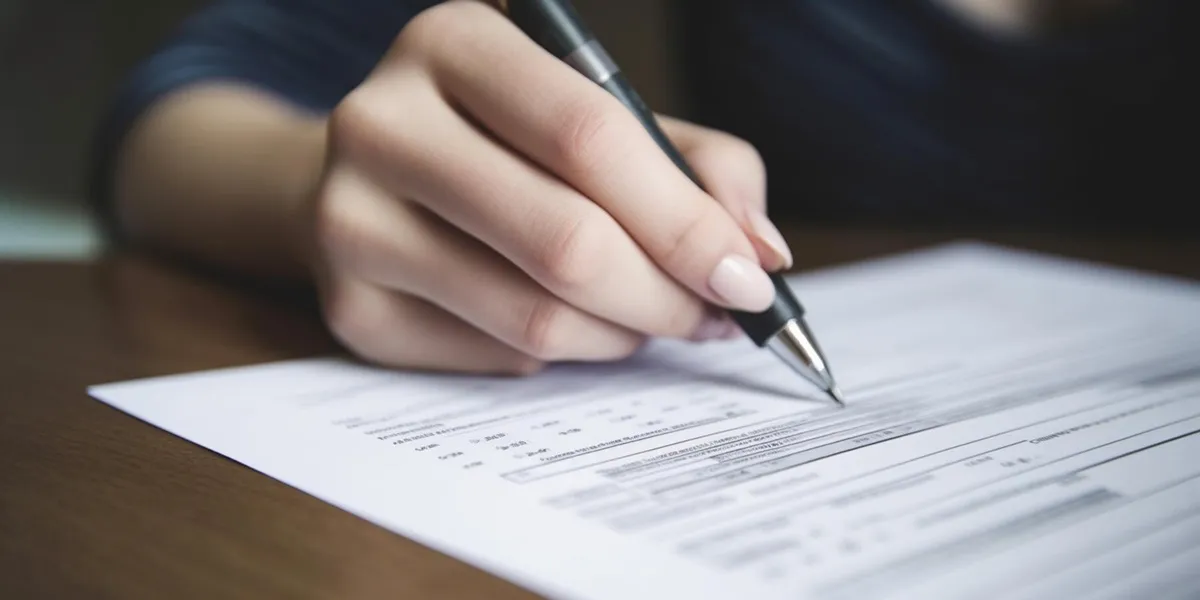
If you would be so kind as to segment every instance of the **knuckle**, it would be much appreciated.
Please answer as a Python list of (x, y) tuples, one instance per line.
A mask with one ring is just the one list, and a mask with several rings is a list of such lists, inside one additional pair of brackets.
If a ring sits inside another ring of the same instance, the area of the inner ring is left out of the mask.
[(597, 102), (590, 98), (578, 101), (562, 112), (562, 119), (554, 133), (553, 152), (568, 170), (579, 172), (591, 171), (599, 167), (605, 155), (614, 149), (614, 141), (615, 126), (618, 117), (605, 102)]
[(401, 56), (438, 56), (443, 48), (448, 49), (456, 47), (460, 41), (469, 39), (471, 29), (478, 23), (478, 19), (487, 13), (487, 7), (476, 1), (453, 0), (436, 4), (422, 11), (412, 18), (401, 30), (396, 39), (395, 48)]
[(570, 309), (566, 304), (550, 295), (546, 295), (532, 303), (526, 315), (521, 333), (521, 350), (535, 359), (541, 361), (550, 361), (562, 359), (566, 353), (564, 320), (569, 317)]
[(683, 217), (665, 236), (655, 253), (659, 258), (659, 262), (670, 272), (682, 272), (690, 262), (709, 254), (706, 249), (712, 247), (713, 240), (721, 240), (727, 236), (726, 228), (722, 226), (722, 219), (729, 218), (717, 203), (701, 203), (696, 210)]
[[(429, 130), (428, 111), (419, 90), (377, 81), (364, 84), (347, 95), (330, 114), (327, 126), (327, 152), (330, 162), (336, 167), (354, 170), (382, 184), (403, 183), (415, 177), (423, 168), (428, 159)], [(398, 104), (405, 105), (407, 110), (397, 111), (389, 108)]]
[(369, 226), (360, 216), (358, 211), (351, 210), (342, 199), (336, 177), (327, 179), (322, 185), (318, 192), (315, 200), (313, 229), (317, 247), (322, 255), (335, 264), (343, 264), (357, 253), (358, 249), (366, 245), (371, 237)]
[(537, 263), (542, 271), (538, 278), (547, 286), (561, 293), (572, 295), (586, 292), (597, 279), (602, 269), (606, 254), (606, 235), (600, 222), (594, 218), (581, 217), (551, 235), (541, 249)]
[(706, 174), (714, 179), (711, 183), (715, 187), (713, 191), (725, 193), (718, 196), (718, 200), (724, 203), (731, 201), (739, 202), (750, 202), (757, 205), (765, 202), (766, 182), (766, 170), (764, 160), (754, 145), (738, 137), (729, 134), (719, 133), (706, 143), (692, 151), (695, 162)]
[(348, 223), (347, 215), (340, 208), (335, 199), (337, 195), (332, 180), (327, 177), (321, 184), (315, 195), (313, 213), (313, 232), (319, 248), (327, 254), (337, 249), (339, 240), (347, 235), (346, 231), (355, 228)]
[(433, 48), (453, 32), (457, 18), (453, 13), (457, 11), (456, 3), (448, 2), (435, 5), (417, 14), (402, 28), (396, 40), (396, 45), (402, 54), (424, 53)]
[(739, 137), (728, 135), (722, 145), (722, 151), (730, 162), (741, 166), (751, 172), (760, 173), (765, 171), (764, 161), (761, 154), (753, 144)]
[(403, 158), (401, 151), (409, 141), (405, 136), (410, 129), (405, 111), (390, 111), (387, 106), (396, 102), (404, 102), (404, 99), (398, 99), (392, 90), (383, 89), (378, 81), (364, 83), (347, 94), (330, 113), (327, 122), (328, 153), (333, 157), (358, 163), (365, 161), (369, 163), (380, 156), (391, 158)]
[(351, 140), (359, 138), (368, 132), (377, 130), (376, 114), (371, 108), (370, 95), (366, 87), (361, 86), (348, 93), (329, 114), (327, 125), (327, 132), (331, 143), (338, 144), (344, 140)]
[(322, 308), (324, 319), (331, 333), (345, 345), (356, 351), (360, 350), (361, 343), (373, 330), (379, 326), (382, 318), (352, 285), (338, 284), (327, 290)]

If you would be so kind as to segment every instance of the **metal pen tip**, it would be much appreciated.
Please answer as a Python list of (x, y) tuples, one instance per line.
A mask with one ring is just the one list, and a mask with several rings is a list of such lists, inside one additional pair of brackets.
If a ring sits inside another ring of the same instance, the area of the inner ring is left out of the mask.
[(828, 390), (829, 394), (838, 405), (845, 408), (845, 401), (841, 391), (838, 386), (834, 385)]
[(807, 326), (802, 319), (793, 319), (767, 343), (768, 347), (796, 372), (828, 393), (839, 406), (845, 406), (844, 397), (836, 384), (820, 349)]

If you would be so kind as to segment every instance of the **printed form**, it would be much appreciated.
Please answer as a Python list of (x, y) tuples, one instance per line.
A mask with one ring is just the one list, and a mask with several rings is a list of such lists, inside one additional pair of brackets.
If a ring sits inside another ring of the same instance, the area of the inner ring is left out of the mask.
[(515, 582), (546, 597), (577, 599), (699, 598), (1200, 598), (1200, 285), (973, 244), (958, 244), (794, 278), (849, 402), (840, 410), (769, 355), (743, 340), (702, 345), (660, 340), (626, 363), (558, 366), (531, 378), (484, 378), (391, 372), (336, 359), (314, 359), (98, 386), (90, 392), (104, 402), (384, 527)]

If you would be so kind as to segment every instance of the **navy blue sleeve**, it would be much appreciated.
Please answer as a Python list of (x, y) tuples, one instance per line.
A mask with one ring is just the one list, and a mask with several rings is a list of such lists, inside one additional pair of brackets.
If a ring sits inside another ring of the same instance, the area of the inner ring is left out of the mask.
[(143, 112), (165, 95), (189, 85), (207, 81), (236, 81), (278, 96), (306, 110), (327, 112), (366, 77), (404, 25), (415, 15), (438, 2), (421, 0), (224, 0), (196, 13), (126, 77), (101, 123), (95, 139), (89, 195), (106, 232), (113, 235), (110, 206), (111, 177), (116, 152), (130, 127)]

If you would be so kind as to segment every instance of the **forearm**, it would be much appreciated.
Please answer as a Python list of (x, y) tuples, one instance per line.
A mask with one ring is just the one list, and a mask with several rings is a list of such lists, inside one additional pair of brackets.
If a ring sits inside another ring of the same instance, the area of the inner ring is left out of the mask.
[(325, 151), (325, 119), (302, 112), (275, 98), (243, 86), (205, 84), (164, 97), (135, 123), (120, 150), (114, 174), (114, 208), (118, 227), (132, 243), (224, 269), (260, 277), (299, 278), (307, 275), (303, 206), (321, 172)]

